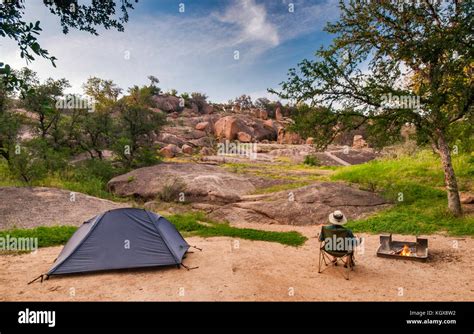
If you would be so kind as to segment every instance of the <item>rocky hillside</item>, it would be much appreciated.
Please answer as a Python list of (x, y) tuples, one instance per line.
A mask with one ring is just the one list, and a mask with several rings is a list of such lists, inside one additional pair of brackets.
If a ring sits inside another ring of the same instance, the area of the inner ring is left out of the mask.
[[(160, 153), (164, 156), (169, 158), (181, 155), (191, 155), (199, 153), (203, 156), (212, 156), (216, 154), (216, 144), (220, 142), (233, 141), (244, 143), (259, 143), (257, 150), (264, 144), (279, 144), (283, 146), (275, 146), (275, 152), (266, 152), (273, 156), (295, 156), (298, 161), (298, 156), (303, 157), (309, 154), (315, 154), (326, 163), (330, 165), (338, 165), (343, 164), (339, 160), (317, 152), (312, 148), (313, 138), (302, 138), (297, 134), (287, 130), (292, 121), (289, 117), (284, 117), (279, 107), (274, 114), (274, 118), (270, 118), (268, 111), (257, 108), (242, 109), (237, 106), (230, 107), (226, 105), (212, 105), (205, 103), (199, 107), (194, 103), (189, 106), (181, 108), (179, 98), (172, 96), (160, 96), (155, 99), (157, 105), (156, 112), (166, 112), (168, 125), (163, 128), (154, 141), (161, 146)], [(340, 138), (339, 143), (348, 142), (348, 136), (353, 136), (349, 143), (352, 148), (340, 146), (332, 146), (331, 150), (342, 155), (344, 150), (344, 156), (339, 158), (347, 158), (351, 164), (365, 162), (374, 158), (374, 152), (370, 149), (362, 136), (358, 134), (348, 134)], [(296, 145), (291, 147), (285, 145)]]
[[(286, 173), (297, 173), (291, 177), (269, 177), (261, 168), (268, 170), (282, 168), (281, 161), (287, 161), (293, 165), (301, 163), (310, 155), (315, 163), (328, 166), (358, 164), (373, 159), (375, 155), (361, 135), (355, 135), (351, 146), (332, 145), (325, 152), (317, 151), (312, 144), (312, 138), (303, 138), (286, 130), (292, 121), (277, 109), (273, 118), (269, 118), (267, 111), (258, 108), (242, 109), (238, 107), (229, 108), (225, 106), (208, 105), (179, 108), (179, 98), (171, 97), (160, 97), (156, 112), (166, 112), (168, 123), (156, 138), (156, 143), (161, 146), (161, 154), (167, 158), (182, 157), (155, 166), (140, 168), (114, 178), (107, 183), (109, 191), (119, 196), (133, 197), (145, 202), (145, 206), (152, 208), (154, 204), (164, 201), (173, 202), (179, 201), (190, 204), (193, 208), (205, 211), (216, 220), (237, 223), (293, 224), (297, 225), (318, 224), (325, 222), (329, 213), (343, 206), (350, 219), (355, 219), (384, 207), (387, 203), (376, 194), (356, 189), (342, 183), (317, 182), (318, 175), (305, 175), (305, 171), (286, 171)], [(253, 157), (238, 154), (223, 154), (217, 151), (218, 143), (256, 143)], [(243, 173), (225, 168), (228, 163), (257, 169), (256, 173)], [(257, 195), (262, 188), (283, 187), (290, 190), (278, 191)], [(301, 187), (292, 185), (293, 180), (299, 180)], [(301, 183), (301, 175), (305, 181)]]

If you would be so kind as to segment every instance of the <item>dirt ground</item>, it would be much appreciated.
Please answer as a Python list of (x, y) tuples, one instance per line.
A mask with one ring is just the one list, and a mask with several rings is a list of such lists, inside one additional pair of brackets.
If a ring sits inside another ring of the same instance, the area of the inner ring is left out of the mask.
[[(428, 236), (430, 257), (426, 263), (380, 258), (375, 255), (379, 242), (379, 236), (359, 234), (366, 239), (364, 253), (356, 255), (356, 267), (348, 281), (343, 278), (341, 273), (342, 267), (329, 267), (322, 273), (318, 275), (318, 242), (315, 236), (321, 227), (269, 226), (264, 228), (270, 230), (298, 230), (310, 238), (304, 245), (298, 248), (267, 242), (260, 242), (222, 237), (204, 239), (197, 237), (186, 238), (190, 244), (203, 248), (202, 252), (194, 250), (184, 261), (186, 265), (200, 267), (190, 271), (173, 267), (118, 271), (53, 277), (46, 281), (27, 285), (28, 281), (48, 270), (62, 247), (43, 248), (32, 254), (0, 256), (0, 300), (7, 301), (61, 301), (188, 301), (388, 301), (412, 300), (417, 301), (474, 301), (474, 264), (472, 260), (474, 238), (458, 238), (435, 235)], [(393, 236), (395, 240), (414, 241), (414, 237)], [(249, 226), (245, 227), (262, 228), (262, 225)]]

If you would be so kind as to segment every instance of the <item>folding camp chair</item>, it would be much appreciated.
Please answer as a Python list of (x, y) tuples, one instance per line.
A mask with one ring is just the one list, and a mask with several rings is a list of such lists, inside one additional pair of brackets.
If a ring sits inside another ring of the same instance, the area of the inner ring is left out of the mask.
[[(350, 271), (352, 271), (355, 264), (354, 261), (354, 253), (355, 239), (349, 236), (349, 230), (345, 229), (329, 229), (324, 225), (321, 230), (322, 238), (320, 242), (319, 267), (318, 272), (321, 273), (331, 264), (337, 266), (339, 261), (343, 262), (343, 267), (347, 269), (343, 275), (346, 280), (349, 280)], [(337, 245), (334, 241), (343, 239), (343, 248), (341, 249), (341, 245)], [(322, 262), (324, 262), (326, 267), (321, 271)]]

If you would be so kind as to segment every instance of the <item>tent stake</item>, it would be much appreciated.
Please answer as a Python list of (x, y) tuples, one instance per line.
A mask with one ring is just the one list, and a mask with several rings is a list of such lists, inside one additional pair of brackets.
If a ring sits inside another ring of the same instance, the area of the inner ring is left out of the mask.
[(200, 267), (189, 267), (185, 265), (182, 263), (179, 264), (189, 271), (190, 270), (196, 269)]

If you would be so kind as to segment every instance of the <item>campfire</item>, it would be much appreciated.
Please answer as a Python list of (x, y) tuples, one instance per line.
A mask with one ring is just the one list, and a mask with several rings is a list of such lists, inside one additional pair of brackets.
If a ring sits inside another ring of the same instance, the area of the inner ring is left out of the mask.
[(411, 256), (412, 254), (411, 250), (409, 246), (405, 244), (402, 249), (396, 252), (397, 253), (398, 253), (402, 256)]
[(428, 258), (428, 240), (424, 238), (416, 238), (416, 242), (394, 241), (393, 242), (391, 233), (389, 236), (380, 236), (380, 246), (377, 252), (377, 256), (383, 257), (405, 259), (424, 261)]

